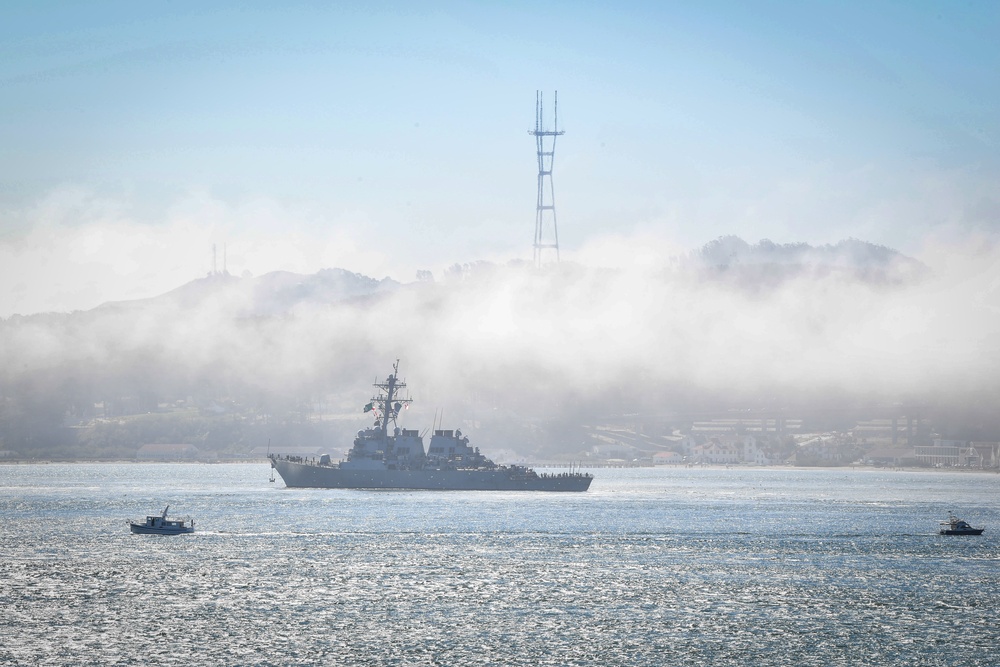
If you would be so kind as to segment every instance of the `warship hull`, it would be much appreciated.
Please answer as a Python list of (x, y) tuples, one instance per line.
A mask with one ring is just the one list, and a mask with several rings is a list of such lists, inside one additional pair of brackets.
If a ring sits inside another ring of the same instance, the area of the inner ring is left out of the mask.
[(447, 490), (582, 492), (588, 490), (593, 476), (576, 474), (520, 474), (505, 468), (487, 470), (469, 469), (348, 469), (336, 465), (323, 465), (279, 459), (271, 459), (271, 465), (281, 477), (288, 488)]

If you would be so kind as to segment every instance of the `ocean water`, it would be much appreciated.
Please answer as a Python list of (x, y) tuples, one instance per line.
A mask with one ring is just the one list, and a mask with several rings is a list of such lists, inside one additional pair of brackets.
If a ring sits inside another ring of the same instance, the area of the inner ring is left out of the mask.
[[(770, 469), (598, 469), (590, 492), (578, 494), (313, 490), (287, 489), (261, 464), (88, 464), (0, 465), (0, 664), (25, 665), (773, 665), (1000, 665), (1000, 475), (980, 473)], [(197, 533), (172, 537), (130, 535), (124, 520), (157, 513), (169, 502), (172, 515), (194, 516)], [(938, 536), (936, 523), (950, 510), (988, 529), (981, 538)]]

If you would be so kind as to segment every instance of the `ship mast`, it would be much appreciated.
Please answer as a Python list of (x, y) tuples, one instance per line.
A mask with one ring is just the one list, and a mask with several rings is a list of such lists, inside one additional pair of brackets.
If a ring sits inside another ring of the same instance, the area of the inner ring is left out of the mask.
[(398, 379), (398, 370), (399, 360), (397, 359), (393, 366), (393, 373), (382, 383), (375, 382), (374, 387), (381, 390), (378, 396), (373, 397), (372, 402), (379, 405), (382, 415), (380, 430), (384, 438), (388, 438), (388, 424), (391, 419), (394, 427), (400, 410), (411, 402), (412, 398), (397, 398), (397, 394), (406, 388), (406, 383)]

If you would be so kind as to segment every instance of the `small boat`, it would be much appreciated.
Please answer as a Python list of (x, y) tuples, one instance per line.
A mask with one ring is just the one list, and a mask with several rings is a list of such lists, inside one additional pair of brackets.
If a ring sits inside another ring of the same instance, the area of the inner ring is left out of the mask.
[(194, 521), (189, 517), (185, 519), (167, 519), (167, 513), (169, 509), (169, 504), (159, 516), (147, 516), (144, 522), (129, 520), (125, 520), (133, 534), (141, 534), (174, 535), (194, 532)]
[(980, 535), (984, 532), (984, 528), (979, 528), (973, 527), (965, 521), (958, 518), (953, 514), (949, 512), (949, 517), (947, 521), (941, 521), (940, 535)]

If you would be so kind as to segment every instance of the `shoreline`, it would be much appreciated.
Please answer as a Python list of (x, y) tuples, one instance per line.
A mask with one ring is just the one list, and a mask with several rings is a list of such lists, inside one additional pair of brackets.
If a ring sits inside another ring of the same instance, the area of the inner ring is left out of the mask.
[[(899, 467), (864, 465), (824, 466), (803, 466), (783, 465), (767, 466), (736, 464), (701, 464), (697, 465), (675, 464), (665, 464), (569, 463), (551, 462), (529, 463), (520, 462), (516, 464), (538, 469), (577, 469), (581, 470), (636, 469), (671, 469), (754, 471), (788, 471), (809, 470), (891, 472), (910, 473), (945, 473), (1000, 474), (1000, 468), (924, 467)], [(57, 464), (92, 465), (123, 464), (155, 464), (172, 465), (185, 464), (212, 465), (235, 464), (267, 464), (268, 458), (243, 458), (204, 460), (146, 460), (122, 459), (0, 459), (0, 466), (52, 465)]]

